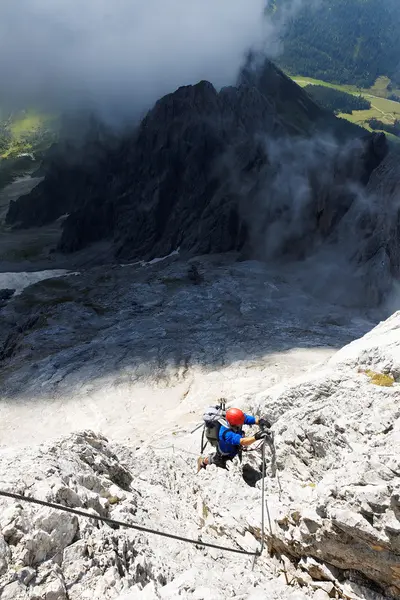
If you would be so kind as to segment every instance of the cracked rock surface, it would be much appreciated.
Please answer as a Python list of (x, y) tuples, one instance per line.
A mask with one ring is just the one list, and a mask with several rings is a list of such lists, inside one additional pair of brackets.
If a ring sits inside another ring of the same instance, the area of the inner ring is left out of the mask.
[(254, 261), (234, 263), (226, 257), (200, 259), (201, 280), (194, 283), (188, 275), (190, 265), (178, 257), (161, 264), (118, 267), (40, 282), (12, 299), (1, 312), (3, 343), (1, 406), (0, 488), (121, 521), (250, 552), (261, 547), (261, 453), (245, 453), (242, 465), (235, 461), (226, 472), (212, 466), (196, 475), (200, 433), (190, 434), (203, 414), (201, 409), (221, 395), (247, 411), (265, 415), (273, 422), (274, 442), (266, 447), (266, 548), (252, 570), (252, 558), (185, 543), (30, 504), (0, 499), (0, 597), (11, 600), (104, 600), (240, 599), (325, 600), (332, 597), (372, 600), (399, 598), (400, 448), (400, 312), (373, 328), (373, 316), (318, 302), (277, 273)]
[(274, 520), (272, 545), (301, 559), (306, 555), (346, 570), (357, 572), (379, 584), (389, 596), (399, 597), (400, 548), (399, 544), (400, 522), (399, 499), (400, 471), (400, 388), (398, 383), (400, 360), (400, 313), (396, 313), (363, 338), (348, 345), (331, 358), (323, 368), (287, 386), (279, 386), (269, 395), (260, 394), (256, 403), (275, 420), (277, 466), (280, 482), (271, 480), (269, 501)]
[[(198, 258), (201, 283), (195, 284), (191, 275), (193, 261), (186, 261), (177, 256), (152, 264), (94, 268), (77, 275), (47, 279), (29, 287), (11, 299), (0, 315), (0, 444), (36, 443), (75, 431), (77, 426), (96, 430), (119, 441), (138, 442), (164, 428), (168, 431), (196, 418), (205, 405), (224, 394), (240, 404), (283, 379), (291, 378), (330, 356), (339, 348), (370, 330), (376, 322), (376, 315), (318, 300), (305, 292), (291, 274), (256, 261), (235, 262), (231, 255)], [(28, 402), (30, 418), (25, 418)]]

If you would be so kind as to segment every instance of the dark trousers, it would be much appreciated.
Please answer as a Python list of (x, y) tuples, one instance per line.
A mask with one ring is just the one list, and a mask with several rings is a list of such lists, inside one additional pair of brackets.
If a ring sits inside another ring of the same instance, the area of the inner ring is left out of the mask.
[(227, 469), (227, 462), (233, 460), (234, 456), (229, 456), (220, 454), (217, 450), (217, 452), (213, 453), (208, 456), (208, 463), (209, 465), (213, 464), (220, 468)]

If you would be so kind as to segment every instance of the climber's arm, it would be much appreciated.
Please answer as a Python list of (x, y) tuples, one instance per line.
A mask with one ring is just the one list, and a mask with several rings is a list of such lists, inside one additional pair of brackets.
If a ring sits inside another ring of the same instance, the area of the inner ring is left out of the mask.
[(240, 443), (240, 444), (242, 447), (246, 447), (252, 445), (256, 440), (257, 439), (253, 436), (249, 436), (251, 437), (245, 437), (241, 438)]
[(261, 430), (260, 430), (253, 436), (241, 438), (240, 445), (245, 447), (249, 446), (255, 442), (263, 439), (267, 437), (268, 433)]
[(253, 425), (257, 424), (258, 426), (258, 422), (259, 418), (245, 413), (245, 417), (244, 424), (247, 425)]

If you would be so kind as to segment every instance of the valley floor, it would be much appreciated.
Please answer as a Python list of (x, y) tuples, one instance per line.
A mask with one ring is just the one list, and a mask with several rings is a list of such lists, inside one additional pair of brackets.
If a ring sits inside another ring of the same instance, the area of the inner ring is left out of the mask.
[[(32, 178), (28, 175), (19, 178), (0, 191), (0, 273), (42, 271), (52, 269), (71, 269), (90, 266), (94, 264), (101, 264), (109, 254), (109, 245), (105, 243), (95, 244), (90, 248), (72, 255), (63, 255), (56, 250), (61, 233), (61, 219), (49, 225), (27, 229), (14, 229), (4, 223), (10, 202), (25, 194), (29, 193), (41, 180), (41, 178)], [(0, 290), (2, 285), (0, 280)]]
[[(363, 127), (369, 131), (373, 131), (368, 123), (369, 120), (376, 119), (388, 124), (392, 124), (400, 118), (400, 103), (386, 98), (382, 89), (373, 87), (369, 90), (358, 90), (355, 86), (334, 84), (312, 78), (300, 76), (296, 76), (292, 79), (302, 87), (309, 85), (317, 85), (329, 87), (341, 91), (359, 96), (360, 95), (371, 102), (371, 108), (367, 110), (354, 111), (350, 114), (340, 113), (338, 116)], [(397, 140), (396, 137), (386, 133), (392, 139)]]

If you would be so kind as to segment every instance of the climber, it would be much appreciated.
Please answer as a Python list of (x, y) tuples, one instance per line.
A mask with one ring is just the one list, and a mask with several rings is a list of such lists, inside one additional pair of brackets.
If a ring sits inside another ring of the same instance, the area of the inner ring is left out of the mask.
[[(221, 468), (227, 468), (227, 462), (233, 460), (236, 456), (242, 452), (243, 448), (250, 446), (255, 442), (271, 435), (266, 430), (271, 428), (270, 422), (264, 417), (256, 417), (246, 414), (241, 410), (237, 408), (231, 408), (226, 411), (226, 425), (222, 424), (219, 425), (218, 440), (216, 452), (204, 458), (201, 455), (198, 459), (198, 472), (209, 465), (213, 464)], [(242, 428), (243, 425), (257, 425), (261, 428), (252, 436), (246, 438)]]

